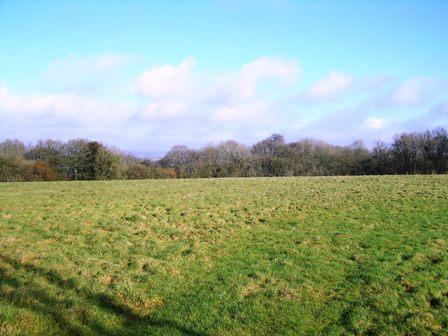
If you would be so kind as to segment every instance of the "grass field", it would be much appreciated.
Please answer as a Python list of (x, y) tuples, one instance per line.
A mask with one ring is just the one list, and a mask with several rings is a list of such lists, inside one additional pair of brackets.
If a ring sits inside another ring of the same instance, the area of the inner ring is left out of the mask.
[(313, 335), (448, 335), (448, 176), (390, 176), (382, 177), (279, 178), (24, 183), (0, 183), (0, 335)]

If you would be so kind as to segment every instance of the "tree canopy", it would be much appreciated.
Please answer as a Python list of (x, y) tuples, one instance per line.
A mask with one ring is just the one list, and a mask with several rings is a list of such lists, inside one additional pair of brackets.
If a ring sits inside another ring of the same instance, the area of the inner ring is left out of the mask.
[(348, 146), (336, 146), (317, 140), (305, 139), (295, 142), (287, 143), (282, 135), (274, 134), (249, 147), (232, 140), (215, 145), (210, 145), (197, 150), (183, 145), (176, 145), (159, 160), (142, 159), (110, 148), (102, 143), (85, 139), (74, 139), (64, 142), (50, 139), (38, 141), (35, 145), (27, 146), (18, 139), (8, 139), (0, 143), (0, 181), (94, 180), (123, 179), (225, 177), (280, 176), (353, 175), (376, 174), (439, 174), (448, 172), (448, 132), (442, 128), (420, 132), (407, 132), (396, 135), (390, 145), (380, 141), (371, 149), (367, 149), (360, 140)]

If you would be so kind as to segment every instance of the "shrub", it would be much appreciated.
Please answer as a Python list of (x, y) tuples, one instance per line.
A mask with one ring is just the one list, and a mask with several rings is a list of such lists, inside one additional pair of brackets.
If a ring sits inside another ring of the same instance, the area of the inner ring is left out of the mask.
[(57, 179), (57, 176), (55, 172), (46, 162), (40, 161), (34, 161), (28, 162), (23, 166), (21, 173), (23, 180), (28, 181), (53, 181)]

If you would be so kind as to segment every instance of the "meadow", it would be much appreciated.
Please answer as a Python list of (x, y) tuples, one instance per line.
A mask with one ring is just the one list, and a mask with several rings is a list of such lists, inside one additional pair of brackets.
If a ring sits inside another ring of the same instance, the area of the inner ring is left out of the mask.
[(253, 178), (117, 181), (92, 181), (0, 183), (0, 335), (448, 335), (448, 175), (424, 176)]

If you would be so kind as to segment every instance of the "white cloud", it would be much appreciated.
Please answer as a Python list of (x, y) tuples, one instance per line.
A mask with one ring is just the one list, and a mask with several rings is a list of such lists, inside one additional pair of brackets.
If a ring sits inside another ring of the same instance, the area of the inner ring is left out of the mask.
[(195, 65), (195, 61), (191, 56), (183, 61), (178, 65), (164, 65), (146, 70), (142, 74), (139, 79), (139, 93), (145, 97), (161, 99), (167, 98), (188, 96), (195, 87), (193, 70)]
[[(32, 119), (33, 131), (43, 137), (66, 135), (75, 133), (79, 136), (91, 136), (92, 133), (101, 140), (103, 136), (117, 132), (125, 132), (127, 142), (134, 137), (141, 137), (141, 142), (148, 133), (160, 132), (159, 141), (167, 141), (167, 134), (187, 134), (182, 137), (171, 136), (164, 146), (168, 146), (185, 139), (201, 144), (206, 139), (212, 139), (208, 133), (225, 134), (245, 134), (251, 131), (255, 134), (265, 133), (270, 124), (283, 118), (274, 115), (280, 111), (279, 104), (284, 96), (283, 89), (289, 89), (297, 79), (299, 70), (295, 62), (268, 57), (257, 59), (244, 65), (237, 71), (214, 74), (205, 74), (195, 70), (195, 60), (190, 57), (175, 65), (167, 64), (147, 69), (134, 79), (134, 83), (122, 83), (123, 87), (137, 87), (130, 95), (126, 92), (115, 96), (109, 93), (109, 83), (87, 73), (87, 64), (98, 73), (108, 72), (113, 77), (115, 69), (121, 65), (121, 58), (110, 55), (105, 57), (82, 60), (76, 58), (68, 63), (72, 69), (66, 73), (54, 70), (60, 66), (52, 66), (52, 73), (59, 76), (72, 74), (74, 69), (85, 70), (86, 78), (91, 79), (90, 84), (99, 88), (92, 91), (85, 85), (86, 81), (73, 83), (74, 87), (69, 87), (49, 93), (24, 94), (10, 91), (5, 87), (0, 87), (0, 118), (10, 124), (21, 125), (24, 130)], [(269, 87), (269, 91), (276, 97), (265, 95), (265, 85)], [(51, 131), (44, 125), (51, 125)]]
[(408, 80), (394, 90), (392, 92), (390, 96), (390, 102), (395, 105), (402, 106), (419, 106), (425, 103), (432, 98), (434, 92), (433, 91), (437, 85), (436, 81), (434, 79), (418, 77)]
[(72, 55), (67, 58), (58, 60), (50, 65), (44, 75), (41, 85), (54, 92), (66, 92), (88, 94), (103, 92), (111, 92), (114, 87), (119, 86), (122, 90), (122, 74), (125, 68), (133, 62), (134, 58), (128, 55), (112, 53), (88, 57), (79, 57)]
[(126, 65), (129, 61), (129, 57), (122, 55), (111, 53), (104, 55), (103, 56), (96, 59), (96, 64), (94, 64), (98, 69), (103, 71), (109, 69)]
[(258, 123), (265, 121), (270, 119), (268, 115), (269, 109), (269, 105), (267, 102), (259, 101), (252, 102), (243, 103), (221, 106), (217, 106), (212, 115), (213, 120), (220, 122), (252, 122), (256, 121)]
[(0, 83), (0, 114), (2, 111), (9, 110), (15, 110), (18, 108), (19, 104), (19, 98), (11, 93), (6, 87), (6, 86)]
[(179, 101), (173, 101), (165, 100), (161, 101), (151, 102), (141, 109), (140, 116), (144, 119), (148, 120), (167, 119), (171, 119), (175, 117), (179, 117), (186, 111), (188, 106), (185, 102)]
[(62, 127), (66, 126), (62, 123), (69, 121), (88, 126), (94, 123), (99, 123), (106, 124), (117, 121), (121, 121), (131, 116), (133, 108), (128, 104), (109, 100), (95, 96), (81, 95), (73, 93), (38, 94), (26, 95), (15, 93), (10, 91), (3, 86), (0, 86), (0, 116), (2, 120), (7, 120), (11, 122), (20, 119), (29, 119), (36, 123), (45, 122), (59, 123)]
[(86, 73), (90, 74), (97, 72), (105, 71), (125, 66), (131, 61), (131, 56), (113, 53), (107, 53), (107, 54), (96, 56), (81, 58), (71, 54), (68, 58), (58, 60), (51, 65), (47, 71), (47, 76), (52, 77), (67, 77), (74, 76)]
[(285, 87), (286, 86), (292, 84), (296, 81), (299, 73), (299, 67), (295, 62), (287, 61), (278, 58), (264, 57), (255, 60), (243, 66), (238, 75), (238, 80), (245, 85), (250, 88), (251, 94), (254, 94), (258, 84), (264, 80), (273, 80)]
[[(127, 149), (166, 150), (172, 145), (182, 143), (197, 147), (209, 141), (220, 141), (231, 137), (247, 143), (257, 140), (274, 132), (280, 132), (292, 140), (304, 137), (312, 137), (343, 144), (359, 138), (375, 140), (379, 137), (390, 136), (402, 126), (412, 129), (422, 123), (418, 113), (425, 119), (434, 119), (439, 124), (445, 122), (448, 114), (448, 103), (440, 104), (429, 114), (424, 114), (434, 106), (426, 97), (434, 97), (433, 82), (427, 79), (413, 78), (392, 89), (396, 83), (383, 76), (381, 81), (366, 80), (344, 73), (333, 71), (312, 86), (299, 97), (295, 96), (300, 70), (297, 62), (273, 57), (262, 57), (242, 65), (238, 70), (215, 73), (208, 73), (197, 70), (193, 57), (186, 58), (177, 64), (165, 64), (148, 68), (137, 75), (131, 71), (126, 81), (122, 80), (121, 71), (125, 71), (130, 58), (116, 54), (109, 54), (83, 59), (74, 57), (56, 62), (47, 74), (53, 74), (53, 81), (58, 82), (65, 78), (68, 85), (48, 87), (48, 82), (42, 82), (41, 91), (28, 94), (10, 89), (0, 83), (0, 134), (4, 137), (19, 137), (26, 141), (49, 137), (87, 137), (103, 141)], [(406, 124), (406, 116), (414, 116), (412, 123)], [(299, 104), (311, 100), (321, 104)], [(397, 106), (404, 107), (398, 113), (392, 109)], [(111, 90), (111, 81), (117, 85)]]
[(407, 120), (403, 124), (403, 129), (406, 130), (412, 129), (413, 130), (423, 130), (431, 128), (440, 127), (446, 127), (448, 124), (448, 100), (443, 101), (445, 102), (438, 103), (433, 106), (427, 111), (422, 114), (417, 115), (413, 116)]
[(382, 118), (374, 117), (370, 117), (366, 119), (364, 123), (366, 127), (371, 129), (375, 129), (375, 130), (384, 128), (385, 124), (385, 120)]
[(257, 59), (244, 65), (237, 71), (211, 75), (205, 75), (194, 70), (195, 62), (193, 58), (189, 57), (177, 65), (165, 65), (149, 69), (143, 72), (139, 79), (138, 91), (146, 103), (141, 116), (148, 120), (176, 118), (183, 116), (191, 116), (219, 122), (235, 122), (254, 118), (259, 121), (266, 118), (265, 114), (268, 109), (269, 102), (267, 97), (260, 94), (260, 87), (267, 85), (275, 91), (281, 91), (281, 89), (289, 86), (297, 80), (299, 70), (296, 63), (275, 58), (265, 57)]
[(304, 95), (307, 98), (314, 100), (325, 100), (332, 99), (337, 97), (351, 88), (354, 82), (354, 78), (351, 76), (338, 71), (332, 71), (326, 76), (322, 79), (317, 82), (306, 91)]
[(258, 91), (263, 84), (273, 87), (284, 89), (292, 85), (297, 81), (299, 73), (299, 68), (296, 62), (283, 60), (278, 58), (268, 57), (262, 57), (246, 64), (238, 71), (223, 74), (212, 80), (208, 93), (210, 97), (216, 100), (231, 102), (243, 100), (252, 99), (257, 95)]

